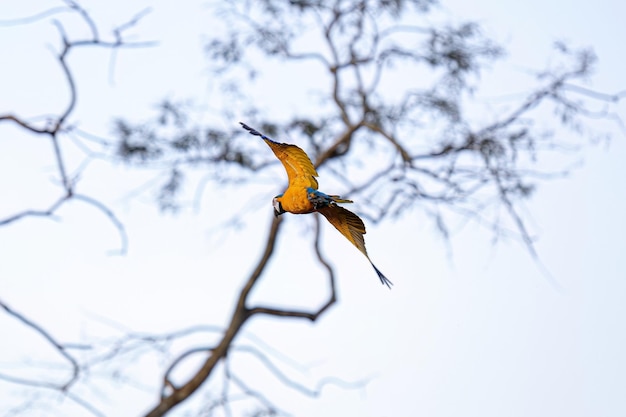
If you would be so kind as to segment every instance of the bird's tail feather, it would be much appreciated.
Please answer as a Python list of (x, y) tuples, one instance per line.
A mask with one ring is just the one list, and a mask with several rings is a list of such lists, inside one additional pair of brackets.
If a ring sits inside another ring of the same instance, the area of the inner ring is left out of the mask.
[(348, 199), (344, 199), (337, 195), (329, 195), (333, 202), (338, 203), (353, 203), (353, 201)]
[(390, 290), (393, 284), (389, 279), (385, 277), (383, 273), (370, 261), (370, 262), (378, 276), (381, 281), (382, 284), (387, 286)]

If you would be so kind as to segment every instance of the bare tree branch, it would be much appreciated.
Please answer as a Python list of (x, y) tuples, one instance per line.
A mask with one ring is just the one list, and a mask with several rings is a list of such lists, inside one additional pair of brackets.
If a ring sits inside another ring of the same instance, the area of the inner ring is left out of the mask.
[[(59, 342), (42, 326), (10, 307), (0, 299), (0, 306), (4, 309), (6, 313), (15, 318), (42, 336), (71, 366), (71, 377), (64, 383), (60, 385), (53, 385), (62, 391), (67, 391), (70, 386), (76, 381), (79, 375), (79, 365), (76, 359), (68, 353), (65, 345)], [(54, 384), (48, 384), (44, 383), (40, 386), (50, 387)], [(6, 376), (2, 378), (8, 380)], [(34, 385), (31, 382), (30, 385)]]
[(123, 255), (127, 253), (128, 245), (128, 237), (125, 228), (123, 224), (117, 217), (111, 209), (101, 202), (91, 197), (81, 194), (74, 194), (73, 196), (76, 200), (83, 201), (95, 207), (105, 214), (108, 218), (113, 224), (118, 231), (121, 240), (120, 245), (120, 249), (112, 253)]
[(0, 20), (0, 26), (18, 26), (33, 23), (44, 19), (59, 13), (65, 13), (70, 10), (66, 7), (58, 6), (60, 7), (54, 7), (35, 14), (29, 16), (12, 19), (4, 19)]
[(3, 226), (19, 220), (25, 217), (33, 216), (38, 217), (49, 217), (54, 215), (56, 211), (61, 205), (67, 201), (67, 196), (63, 196), (58, 200), (51, 205), (47, 210), (26, 210), (22, 212), (12, 215), (4, 219), (0, 219), (0, 226)]
[[(12, 123), (27, 132), (49, 140), (52, 146), (51, 158), (55, 162), (56, 179), (60, 189), (59, 195), (54, 202), (44, 209), (26, 209), (0, 219), (0, 226), (4, 226), (29, 217), (42, 217), (55, 218), (59, 210), (70, 201), (78, 200), (98, 209), (108, 218), (118, 231), (121, 241), (119, 253), (126, 253), (128, 239), (123, 224), (106, 204), (90, 196), (75, 193), (76, 179), (68, 174), (68, 163), (63, 151), (64, 135), (72, 131), (70, 120), (75, 113), (77, 101), (77, 88), (74, 75), (68, 61), (71, 51), (84, 47), (103, 47), (111, 49), (149, 46), (154, 43), (139, 42), (129, 43), (124, 38), (122, 32), (137, 23), (142, 14), (135, 17), (129, 22), (114, 31), (114, 41), (101, 40), (97, 25), (84, 8), (72, 0), (65, 0), (66, 7), (52, 8), (45, 11), (25, 18), (0, 21), (0, 26), (32, 23), (62, 13), (78, 15), (80, 20), (88, 26), (91, 37), (76, 39), (68, 37), (62, 22), (57, 20), (51, 20), (58, 31), (61, 44), (56, 54), (56, 61), (62, 71), (69, 98), (67, 103), (53, 116), (49, 116), (42, 122), (10, 113), (0, 115), (0, 123), (5, 122)], [(61, 344), (46, 328), (13, 309), (1, 301), (0, 306), (7, 313), (43, 337), (70, 366), (70, 376), (60, 384), (43, 380), (24, 378), (6, 374), (0, 374), (0, 379), (15, 384), (58, 391), (62, 395), (95, 416), (102, 417), (103, 413), (86, 400), (71, 391), (88, 367), (80, 364), (77, 358), (69, 352), (73, 349), (88, 350), (92, 347), (84, 344)]]
[(241, 329), (244, 324), (250, 316), (249, 311), (246, 306), (247, 297), (265, 269), (267, 263), (272, 256), (280, 224), (281, 224), (281, 218), (273, 218), (264, 252), (255, 269), (240, 292), (237, 303), (229, 324), (224, 333), (221, 340), (212, 350), (211, 354), (197, 372), (185, 383), (179, 387), (173, 389), (171, 394), (161, 398), (159, 403), (150, 411), (146, 415), (146, 417), (153, 417), (162, 416), (193, 394), (210, 375), (220, 360), (226, 357), (231, 344)]
[[(196, 391), (205, 380), (209, 377), (220, 360), (226, 357), (233, 341), (247, 320), (256, 314), (262, 314), (275, 315), (287, 317), (304, 318), (314, 321), (330, 308), (336, 301), (335, 279), (333, 270), (321, 254), (319, 247), (320, 223), (316, 216), (316, 227), (315, 248), (319, 262), (328, 270), (329, 283), (331, 291), (330, 298), (320, 309), (313, 313), (283, 310), (266, 307), (253, 307), (249, 309), (246, 305), (248, 296), (265, 269), (266, 265), (272, 254), (282, 217), (276, 217), (272, 222), (265, 250), (258, 264), (241, 291), (232, 317), (229, 326), (225, 331), (222, 339), (215, 347), (191, 349), (175, 359), (166, 372), (164, 378), (164, 388), (169, 387), (173, 391), (168, 395), (162, 396), (159, 404), (145, 416), (149, 417), (162, 416), (178, 404), (183, 401)], [(196, 371), (195, 375), (184, 384), (176, 388), (169, 380), (169, 375), (174, 367), (185, 357), (191, 354), (209, 350), (210, 354), (202, 366)]]
[(267, 410), (267, 414), (271, 416), (277, 415), (281, 415), (290, 416), (290, 414), (285, 412), (281, 410), (275, 405), (267, 399), (267, 397), (260, 392), (252, 389), (246, 384), (238, 377), (229, 371), (227, 375), (228, 379), (232, 381), (248, 396), (255, 398), (265, 406)]
[[(5, 121), (12, 122), (32, 133), (47, 136), (52, 143), (56, 165), (62, 188), (63, 195), (56, 200), (47, 210), (39, 210), (29, 209), (9, 216), (0, 220), (0, 227), (30, 216), (51, 217), (64, 204), (73, 199), (79, 199), (97, 208), (107, 216), (118, 230), (122, 242), (120, 252), (125, 254), (127, 246), (127, 238), (123, 225), (114, 214), (112, 210), (103, 203), (91, 197), (74, 194), (74, 183), (68, 176), (60, 141), (60, 135), (70, 130), (67, 121), (75, 109), (77, 94), (75, 80), (67, 60), (70, 51), (83, 46), (99, 46), (114, 49), (122, 47), (142, 47), (154, 45), (150, 42), (132, 43), (126, 42), (122, 36), (123, 31), (137, 24), (139, 20), (146, 14), (148, 10), (144, 10), (114, 30), (115, 42), (110, 42), (101, 40), (96, 24), (86, 10), (73, 0), (66, 0), (67, 7), (55, 8), (25, 19), (27, 23), (38, 20), (63, 11), (68, 11), (77, 13), (90, 29), (91, 35), (90, 39), (69, 40), (61, 21), (53, 20), (53, 24), (57, 27), (62, 45), (57, 55), (57, 60), (64, 74), (69, 92), (69, 101), (65, 108), (54, 118), (48, 121), (44, 127), (39, 127), (18, 116), (11, 114), (0, 115), (0, 122)], [(10, 22), (24, 22), (24, 19), (17, 19)]]
[(214, 347), (199, 347), (190, 349), (179, 355), (170, 365), (165, 372), (163, 379), (163, 387), (161, 392), (161, 398), (167, 397), (166, 391), (169, 387), (173, 390), (178, 389), (171, 380), (170, 375), (178, 364), (182, 362), (186, 358), (197, 353), (208, 352), (214, 351)]
[(249, 315), (263, 314), (281, 317), (304, 318), (314, 322), (336, 302), (337, 298), (334, 271), (327, 261), (323, 257), (319, 248), (320, 226), (319, 216), (315, 215), (315, 230), (314, 249), (320, 263), (326, 269), (328, 273), (330, 292), (329, 299), (316, 311), (310, 312), (291, 310), (285, 310), (276, 308), (261, 306), (253, 307), (249, 309)]
[(254, 356), (273, 374), (280, 380), (282, 384), (307, 396), (312, 397), (319, 397), (323, 388), (327, 385), (336, 385), (346, 389), (362, 388), (366, 386), (369, 381), (365, 380), (361, 381), (351, 382), (344, 381), (338, 378), (332, 377), (328, 377), (324, 378), (318, 382), (315, 388), (310, 388), (289, 378), (281, 371), (277, 365), (273, 363), (270, 359), (259, 350), (251, 346), (234, 346), (232, 350), (238, 352), (245, 352)]

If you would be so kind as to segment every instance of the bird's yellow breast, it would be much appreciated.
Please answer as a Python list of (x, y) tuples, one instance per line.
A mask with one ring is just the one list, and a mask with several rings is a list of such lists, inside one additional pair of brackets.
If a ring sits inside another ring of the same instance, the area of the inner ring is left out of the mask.
[(282, 197), (277, 198), (285, 211), (296, 214), (302, 214), (314, 212), (313, 204), (309, 200), (307, 191), (305, 187), (289, 187), (284, 193)]

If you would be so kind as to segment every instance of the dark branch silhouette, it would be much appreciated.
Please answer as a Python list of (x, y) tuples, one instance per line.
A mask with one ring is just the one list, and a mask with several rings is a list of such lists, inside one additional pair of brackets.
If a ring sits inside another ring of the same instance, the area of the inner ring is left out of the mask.
[(0, 300), (0, 306), (4, 309), (6, 313), (12, 316), (41, 335), (45, 340), (57, 350), (59, 354), (65, 358), (71, 364), (71, 377), (64, 383), (57, 387), (62, 391), (66, 391), (77, 379), (79, 374), (79, 365), (75, 358), (67, 352), (66, 346), (60, 343), (46, 330), (41, 326), (10, 307), (7, 304)]
[(122, 244), (119, 253), (125, 253), (127, 245), (127, 237), (122, 224), (116, 217), (111, 209), (94, 197), (75, 193), (75, 182), (68, 175), (60, 141), (61, 136), (70, 132), (72, 127), (67, 121), (75, 110), (77, 95), (77, 89), (73, 74), (67, 59), (71, 51), (84, 47), (90, 47), (97, 46), (112, 49), (132, 47), (142, 47), (153, 46), (154, 42), (126, 42), (123, 37), (124, 31), (136, 25), (146, 12), (142, 12), (114, 30), (115, 41), (107, 41), (100, 38), (96, 24), (89, 14), (77, 3), (71, 0), (65, 0), (67, 7), (61, 8), (55, 8), (28, 18), (11, 20), (3, 23), (19, 24), (30, 23), (60, 12), (68, 12), (77, 13), (90, 29), (91, 38), (77, 39), (69, 39), (60, 21), (52, 20), (58, 30), (61, 41), (61, 47), (57, 55), (57, 61), (64, 74), (69, 94), (69, 102), (59, 114), (48, 119), (43, 126), (13, 114), (0, 114), (0, 122), (11, 122), (34, 134), (45, 136), (52, 142), (57, 172), (61, 185), (61, 196), (46, 209), (27, 209), (9, 216), (0, 220), (0, 227), (32, 216), (43, 217), (52, 217), (66, 203), (71, 200), (81, 200), (103, 212), (119, 231)]
[[(73, 128), (71, 120), (76, 110), (78, 92), (74, 74), (68, 59), (71, 53), (84, 48), (100, 47), (112, 49), (149, 46), (153, 44), (148, 42), (127, 42), (123, 32), (136, 25), (143, 14), (139, 15), (114, 30), (114, 40), (107, 40), (100, 37), (96, 24), (87, 11), (74, 1), (66, 0), (64, 7), (55, 7), (28, 17), (0, 21), (0, 26), (8, 26), (30, 24), (61, 14), (75, 14), (88, 27), (91, 37), (79, 38), (70, 38), (66, 33), (63, 23), (58, 20), (51, 20), (59, 33), (60, 45), (55, 55), (57, 63), (63, 74), (69, 99), (62, 109), (42, 121), (12, 113), (0, 114), (0, 123), (13, 124), (28, 133), (47, 139), (52, 145), (52, 154), (51, 159), (54, 163), (59, 194), (51, 203), (41, 205), (45, 208), (27, 208), (0, 219), (0, 226), (4, 226), (33, 217), (41, 217), (57, 219), (59, 210), (69, 202), (74, 201), (85, 203), (103, 213), (118, 231), (121, 243), (118, 253), (123, 254), (127, 251), (127, 235), (123, 224), (111, 208), (94, 196), (77, 192), (77, 180), (68, 173), (66, 161), (63, 150), (63, 138), (71, 133)], [(57, 339), (41, 324), (35, 322), (0, 300), (0, 305), (3, 311), (40, 335), (69, 365), (69, 376), (61, 382), (52, 382), (45, 378), (21, 377), (6, 373), (0, 373), (0, 380), (27, 387), (55, 391), (95, 416), (102, 417), (103, 413), (84, 397), (76, 393), (76, 386), (82, 381), (87, 367), (70, 350), (91, 350), (91, 345), (62, 343)]]
[(51, 346), (59, 353), (70, 366), (70, 376), (65, 382), (59, 383), (50, 382), (36, 379), (30, 379), (18, 377), (8, 374), (0, 373), (0, 380), (29, 387), (49, 389), (62, 392), (64, 396), (80, 406), (92, 414), (98, 417), (103, 417), (104, 415), (88, 401), (70, 391), (71, 387), (77, 382), (80, 375), (81, 368), (76, 358), (67, 351), (74, 347), (72, 344), (65, 344), (60, 342), (53, 336), (41, 325), (17, 311), (0, 299), (0, 306), (6, 313), (37, 333)]

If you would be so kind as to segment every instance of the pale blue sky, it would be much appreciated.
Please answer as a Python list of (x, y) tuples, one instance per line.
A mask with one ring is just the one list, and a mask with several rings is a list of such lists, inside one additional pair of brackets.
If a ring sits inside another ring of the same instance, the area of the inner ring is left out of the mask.
[[(396, 285), (391, 292), (382, 287), (362, 256), (329, 226), (324, 228), (323, 249), (339, 273), (340, 302), (317, 323), (256, 319), (245, 328), (309, 369), (303, 372), (287, 368), (287, 372), (302, 383), (313, 387), (318, 378), (330, 375), (349, 380), (373, 377), (366, 390), (325, 389), (320, 399), (307, 399), (283, 386), (243, 354), (235, 366), (251, 385), (263, 390), (280, 408), (299, 416), (485, 416), (626, 416), (626, 330), (626, 266), (624, 236), (626, 232), (625, 135), (617, 130), (611, 144), (587, 148), (581, 165), (569, 178), (544, 184), (526, 205), (540, 256), (564, 291), (555, 291), (519, 241), (504, 241), (492, 247), (489, 231), (470, 225), (452, 236), (452, 256), (424, 215), (368, 227), (367, 246), (373, 260)], [(177, 217), (161, 216), (147, 198), (129, 199), (128, 193), (153, 175), (95, 161), (85, 170), (78, 189), (109, 203), (126, 226), (131, 245), (125, 258), (107, 255), (120, 244), (117, 232), (100, 212), (76, 201), (59, 210), (59, 221), (30, 218), (0, 229), (0, 298), (48, 328), (60, 340), (120, 335), (95, 319), (104, 316), (137, 331), (163, 332), (198, 323), (222, 325), (230, 314), (232, 300), (259, 255), (271, 217), (271, 198), (284, 179), (249, 189), (258, 200), (245, 221), (247, 228), (216, 236), (213, 228), (251, 199), (222, 190), (206, 192), (199, 213), (187, 212)], [(154, 10), (134, 31), (144, 39), (159, 39), (160, 47), (117, 54), (114, 85), (109, 84), (109, 54), (97, 49), (70, 57), (81, 89), (75, 120), (91, 131), (107, 136), (113, 116), (145, 117), (151, 105), (166, 96), (185, 97), (205, 90), (207, 113), (219, 108), (214, 86), (205, 78), (199, 33), (207, 33), (213, 19), (202, 1), (174, 2), (137, 0), (129, 2), (84, 3), (106, 30), (149, 4)], [(626, 6), (614, 2), (446, 1), (445, 8), (457, 18), (476, 19), (509, 50), (509, 57), (487, 76), (489, 95), (519, 92), (524, 69), (542, 67), (548, 61), (552, 40), (565, 40), (594, 47), (600, 60), (589, 87), (608, 92), (626, 88), (623, 18)], [(15, 27), (0, 27), (0, 114), (8, 111), (27, 116), (57, 111), (66, 101), (64, 81), (46, 44), (57, 45), (56, 33), (50, 23)], [(5, 122), (0, 127), (0, 218), (26, 207), (44, 207), (56, 198), (51, 148), (42, 138), (29, 136)], [(294, 267), (289, 248), (311, 245), (303, 217), (287, 216), (276, 256), (253, 298), (315, 308), (327, 293), (314, 260), (301, 260), (297, 267), (314, 271), (295, 278), (284, 270)], [(146, 385), (114, 389), (98, 383), (82, 391), (107, 415), (137, 415), (155, 402), (160, 374), (149, 359), (128, 369)], [(7, 315), (0, 315), (0, 372), (14, 372), (13, 363), (49, 361), (55, 356)], [(278, 83), (265, 84), (266, 118), (292, 108), (306, 109), (297, 92), (281, 90)], [(0, 5), (1, 18), (22, 17), (57, 3), (36, 1)], [(0, 416), (11, 406), (11, 394), (23, 390), (0, 381)], [(85, 415), (72, 405), (52, 399), (62, 416)], [(68, 146), (66, 152), (75, 169), (80, 161), (80, 154)], [(616, 109), (626, 117), (624, 104)]]

